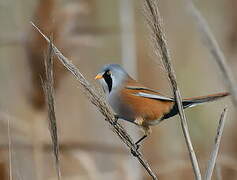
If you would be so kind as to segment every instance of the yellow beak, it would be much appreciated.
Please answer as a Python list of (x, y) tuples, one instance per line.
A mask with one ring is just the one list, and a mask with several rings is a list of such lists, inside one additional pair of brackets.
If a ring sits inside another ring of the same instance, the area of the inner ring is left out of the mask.
[(95, 80), (97, 80), (103, 78), (103, 75), (101, 74), (97, 74), (95, 78)]

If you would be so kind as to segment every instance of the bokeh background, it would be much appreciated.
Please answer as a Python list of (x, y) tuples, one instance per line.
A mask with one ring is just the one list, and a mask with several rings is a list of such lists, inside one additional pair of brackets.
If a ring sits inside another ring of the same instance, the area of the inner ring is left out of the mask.
[[(47, 114), (42, 91), (40, 77), (44, 78), (43, 59), (47, 45), (30, 24), (31, 20), (48, 35), (52, 35), (55, 44), (80, 70), (90, 82), (98, 86), (93, 77), (103, 65), (109, 63), (121, 63), (133, 77), (149, 87), (159, 89), (161, 93), (172, 96), (166, 75), (159, 59), (152, 52), (148, 31), (145, 21), (142, 0), (6, 0), (0, 0), (0, 119), (0, 180), (9, 179), (10, 172), (15, 180), (50, 180), (57, 179), (55, 171), (47, 119)], [(109, 128), (108, 124), (94, 106), (88, 102), (77, 81), (55, 60), (56, 112), (59, 133), (61, 168), (63, 179), (71, 180), (78, 179), (82, 180), (107, 179), (141, 180), (150, 178), (141, 166)], [(204, 44), (193, 19), (188, 12), (188, 8), (184, 0), (160, 0), (160, 8), (164, 21), (165, 29), (180, 89), (183, 97), (197, 96), (226, 91), (224, 80), (219, 68)], [(213, 144), (220, 115), (224, 107), (228, 106), (228, 116), (218, 157), (216, 174), (221, 174), (223, 179), (237, 179), (237, 130), (236, 108), (231, 104), (231, 96), (222, 100), (193, 108), (186, 111), (192, 139), (203, 173)], [(142, 150), (149, 163), (161, 179), (194, 179), (178, 116), (174, 117), (153, 128), (153, 134), (143, 143)], [(199, 0), (196, 4), (206, 18), (215, 36), (226, 56), (230, 66), (236, 77), (237, 25), (237, 0)], [(125, 122), (121, 122), (135, 140), (140, 134), (139, 129)], [(11, 145), (11, 152), (9, 157), (9, 141)], [(12, 167), (11, 173), (8, 166)]]

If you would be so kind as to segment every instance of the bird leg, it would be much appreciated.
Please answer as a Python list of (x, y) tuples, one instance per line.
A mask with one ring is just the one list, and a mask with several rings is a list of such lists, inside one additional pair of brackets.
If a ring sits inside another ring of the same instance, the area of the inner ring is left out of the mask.
[(114, 115), (115, 119), (113, 123), (113, 125), (117, 125), (118, 119), (119, 119), (119, 115), (116, 114)]
[(142, 128), (144, 132), (144, 136), (143, 136), (134, 144), (137, 146), (137, 150), (139, 149), (140, 145), (139, 145), (143, 139), (144, 140), (151, 132), (151, 128), (143, 122), (145, 121), (143, 117), (137, 117), (134, 122), (136, 124)]
[(135, 144), (137, 147), (136, 149), (138, 150), (140, 146), (141, 141), (145, 139), (148, 135), (146, 134), (140, 138)]

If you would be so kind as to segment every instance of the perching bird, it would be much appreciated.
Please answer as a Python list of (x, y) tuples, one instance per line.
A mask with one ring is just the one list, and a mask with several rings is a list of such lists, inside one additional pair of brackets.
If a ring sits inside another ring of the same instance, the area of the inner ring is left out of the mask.
[[(109, 64), (104, 66), (95, 79), (99, 80), (106, 94), (106, 99), (118, 117), (125, 120), (133, 123), (141, 127), (144, 131), (144, 136), (137, 141), (136, 144), (137, 145), (151, 133), (151, 126), (159, 124), (163, 120), (169, 118), (179, 113), (178, 108), (176, 103), (174, 99), (164, 96), (156, 90), (148, 88), (130, 77), (126, 71), (118, 64)], [(228, 91), (221, 93), (213, 94), (205, 96), (184, 99), (182, 102), (184, 108), (192, 107), (206, 102), (214, 101), (221, 98), (229, 95)]]

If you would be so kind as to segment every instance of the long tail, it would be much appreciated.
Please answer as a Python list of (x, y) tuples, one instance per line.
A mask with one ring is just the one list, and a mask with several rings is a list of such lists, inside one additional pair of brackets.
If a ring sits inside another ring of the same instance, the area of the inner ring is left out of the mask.
[[(196, 97), (192, 98), (184, 99), (182, 103), (183, 103), (183, 106), (186, 110), (186, 108), (191, 107), (208, 102), (216, 101), (216, 100), (220, 99), (229, 95), (229, 93), (227, 92), (222, 92), (224, 93), (211, 94), (211, 95)], [(174, 104), (174, 105), (170, 112), (164, 115), (161, 120), (163, 120), (171, 117), (176, 115), (177, 114), (179, 113), (177, 104)]]
[(183, 107), (186, 108), (195, 106), (203, 103), (215, 101), (224, 97), (228, 96), (230, 94), (227, 92), (222, 92), (224, 93), (211, 94), (211, 95), (196, 97), (192, 98), (184, 99), (182, 103), (183, 103)]

